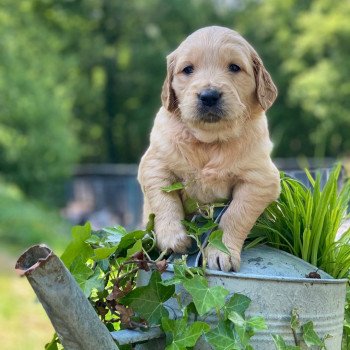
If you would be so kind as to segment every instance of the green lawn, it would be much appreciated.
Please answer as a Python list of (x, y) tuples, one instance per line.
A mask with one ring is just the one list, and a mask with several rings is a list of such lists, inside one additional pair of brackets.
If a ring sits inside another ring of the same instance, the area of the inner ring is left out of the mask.
[(1, 256), (0, 261), (0, 329), (1, 349), (6, 350), (37, 350), (44, 349), (44, 345), (49, 342), (54, 331), (52, 326), (41, 305), (37, 300), (33, 291), (25, 278), (21, 278), (16, 274), (14, 269), (15, 261), (14, 257), (0, 251)]
[(15, 186), (6, 184), (0, 181), (0, 328), (1, 350), (37, 350), (44, 349), (44, 345), (51, 340), (54, 330), (44, 310), (38, 301), (26, 278), (21, 278), (16, 272), (14, 268), (16, 260), (26, 248), (37, 243), (47, 243), (58, 255), (62, 252), (69, 239), (71, 225), (64, 221), (55, 210), (49, 209), (36, 202), (27, 199)]

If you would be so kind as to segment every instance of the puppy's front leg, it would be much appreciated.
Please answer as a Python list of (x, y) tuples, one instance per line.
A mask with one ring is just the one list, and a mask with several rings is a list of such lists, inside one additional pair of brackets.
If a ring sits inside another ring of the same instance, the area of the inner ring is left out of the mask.
[(209, 268), (227, 271), (231, 270), (238, 271), (240, 266), (240, 256), (243, 245), (246, 238), (258, 218), (269, 204), (274, 200), (278, 198), (280, 191), (280, 186), (279, 175), (277, 169), (272, 169), (273, 171), (269, 172), (267, 177), (259, 177), (259, 181), (240, 182), (235, 188), (233, 194), (233, 198), (231, 203), (222, 217), (219, 227), (223, 230), (223, 242), (227, 247), (231, 254), (230, 256), (212, 247), (208, 247), (206, 252)]
[(147, 153), (140, 163), (138, 178), (144, 194), (144, 220), (146, 220), (151, 213), (155, 213), (155, 230), (158, 247), (162, 250), (169, 249), (175, 252), (181, 253), (185, 253), (188, 246), (192, 243), (181, 222), (184, 218), (184, 209), (179, 194), (176, 192), (165, 193), (161, 188), (173, 184), (176, 180), (175, 176), (169, 170), (162, 166), (162, 162), (147, 156)]

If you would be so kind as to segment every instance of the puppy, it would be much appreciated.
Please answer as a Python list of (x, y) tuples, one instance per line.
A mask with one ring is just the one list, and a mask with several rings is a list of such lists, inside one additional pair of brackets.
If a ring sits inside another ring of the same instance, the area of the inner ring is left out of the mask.
[[(209, 268), (239, 271), (240, 255), (244, 241), (259, 216), (272, 201), (278, 198), (280, 191), (279, 173), (270, 157), (272, 146), (269, 135), (265, 112), (273, 103), (277, 95), (277, 90), (269, 74), (264, 67), (261, 59), (249, 43), (238, 33), (227, 28), (213, 26), (198, 30), (185, 39), (178, 48), (167, 57), (167, 74), (161, 95), (162, 106), (156, 116), (150, 138), (150, 146), (142, 158), (139, 168), (138, 178), (144, 194), (144, 218), (147, 219), (150, 213), (155, 213), (155, 230), (158, 247), (162, 250), (169, 249), (183, 254), (191, 242), (181, 222), (184, 218), (183, 203), (187, 195), (203, 204), (213, 203), (222, 198), (231, 199), (231, 203), (222, 217), (219, 226), (223, 231), (223, 242), (230, 251), (230, 256), (212, 247), (205, 248)], [(185, 184), (187, 191), (166, 193), (160, 188), (180, 181)]]

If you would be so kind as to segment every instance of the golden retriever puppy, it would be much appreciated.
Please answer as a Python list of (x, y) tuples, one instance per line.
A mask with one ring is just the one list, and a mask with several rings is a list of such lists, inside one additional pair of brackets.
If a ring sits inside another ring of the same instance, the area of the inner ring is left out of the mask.
[[(138, 178), (144, 194), (144, 217), (146, 221), (150, 213), (155, 213), (155, 230), (158, 246), (161, 250), (170, 249), (175, 252), (184, 253), (191, 242), (181, 222), (184, 218), (183, 202), (188, 196), (204, 204), (213, 203), (221, 198), (232, 199), (231, 203), (222, 217), (219, 226), (223, 231), (223, 242), (232, 254), (228, 255), (212, 247), (205, 248), (209, 268), (238, 271), (240, 264), (240, 254), (245, 239), (259, 216), (269, 204), (279, 196), (280, 190), (279, 172), (270, 159), (271, 145), (265, 112), (273, 103), (277, 95), (277, 90), (257, 53), (247, 41), (236, 32), (227, 28), (213, 26), (198, 30), (185, 39), (176, 50), (167, 57), (167, 73), (162, 92), (162, 106), (156, 116), (150, 139), (150, 145), (140, 162)], [(187, 186), (183, 193), (176, 192), (166, 193), (160, 189), (179, 181)]]

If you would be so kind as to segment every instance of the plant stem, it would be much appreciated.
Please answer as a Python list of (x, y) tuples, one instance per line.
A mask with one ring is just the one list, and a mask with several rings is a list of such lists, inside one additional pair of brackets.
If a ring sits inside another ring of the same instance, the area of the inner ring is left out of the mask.
[(156, 262), (163, 260), (164, 256), (168, 254), (168, 250), (164, 250), (164, 252), (163, 250), (159, 256), (155, 261)]
[(297, 337), (296, 331), (292, 328), (292, 330), (294, 341), (296, 346), (297, 346), (301, 345), (299, 343), (299, 341)]

